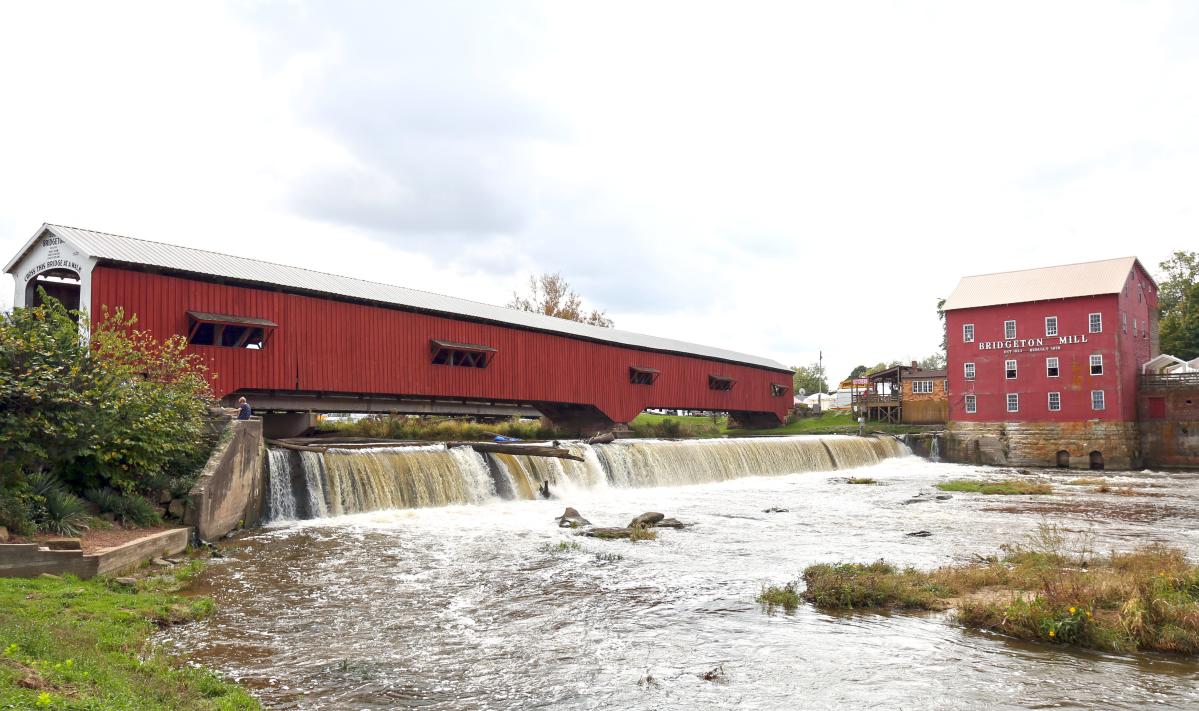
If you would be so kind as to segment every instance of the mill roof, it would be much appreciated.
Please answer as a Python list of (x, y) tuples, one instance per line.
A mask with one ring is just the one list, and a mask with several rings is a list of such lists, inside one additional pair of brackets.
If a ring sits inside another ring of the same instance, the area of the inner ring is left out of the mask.
[(1118, 293), (1122, 290), (1130, 272), (1140, 262), (1134, 257), (1120, 258), (963, 277), (942, 307), (947, 311), (967, 308)]

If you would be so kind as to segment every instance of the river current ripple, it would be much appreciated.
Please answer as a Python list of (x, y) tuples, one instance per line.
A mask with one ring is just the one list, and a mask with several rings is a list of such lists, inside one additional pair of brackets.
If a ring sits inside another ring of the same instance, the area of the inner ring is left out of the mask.
[[(228, 542), (198, 583), (200, 592), (214, 596), (219, 607), (211, 619), (166, 631), (159, 641), (188, 660), (209, 666), (249, 687), (270, 708), (303, 709), (884, 709), (1199, 708), (1199, 663), (1163, 655), (1120, 656), (1025, 643), (957, 627), (946, 614), (827, 614), (804, 604), (794, 614), (769, 613), (753, 600), (763, 585), (788, 582), (810, 563), (879, 559), (926, 568), (986, 555), (1050, 522), (1089, 539), (1097, 550), (1126, 549), (1156, 540), (1199, 554), (1199, 477), (1192, 474), (1108, 473), (1104, 478), (1116, 486), (1152, 484), (1147, 496), (1118, 496), (1064, 483), (1094, 473), (1035, 471), (1063, 493), (1042, 497), (1001, 497), (958, 494), (946, 502), (903, 503), (945, 479), (1021, 475), (1009, 471), (935, 463), (908, 456), (858, 470), (759, 477), (697, 486), (576, 491), (567, 501), (496, 501), (483, 505), (385, 511), (278, 525)], [(658, 511), (695, 524), (691, 529), (660, 531), (658, 540), (633, 544), (576, 538), (553, 522), (568, 504), (599, 525), (622, 525), (642, 511)], [(846, 475), (874, 477), (879, 486), (847, 485)], [(579, 549), (556, 550), (563, 541), (578, 541)], [(933, 532), (923, 539), (903, 535), (919, 529)]]

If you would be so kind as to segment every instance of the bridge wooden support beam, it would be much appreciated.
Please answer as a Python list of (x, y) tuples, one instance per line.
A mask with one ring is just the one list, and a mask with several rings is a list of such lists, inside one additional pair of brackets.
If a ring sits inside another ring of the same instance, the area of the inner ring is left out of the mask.
[(775, 413), (731, 411), (728, 414), (728, 428), (733, 429), (766, 429), (780, 427), (783, 423)]
[(622, 427), (593, 405), (583, 405), (556, 403), (532, 403), (551, 424), (554, 429), (564, 436), (572, 436), (587, 437), (611, 431)]

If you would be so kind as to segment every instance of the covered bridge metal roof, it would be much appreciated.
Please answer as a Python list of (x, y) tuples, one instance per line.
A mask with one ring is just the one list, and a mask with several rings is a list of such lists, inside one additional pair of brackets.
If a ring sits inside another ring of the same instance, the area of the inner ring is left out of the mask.
[(1138, 262), (1135, 256), (1104, 260), (963, 277), (942, 308), (948, 310), (1118, 293), (1122, 290), (1130, 272)]
[(585, 324), (563, 319), (413, 289), (198, 249), (53, 224), (45, 224), (5, 268), (10, 271), (34, 243), (48, 231), (74, 245), (84, 253), (102, 261), (148, 266), (176, 272), (227, 279), (397, 306), (420, 311), (501, 324), (513, 327), (561, 334), (567, 336), (650, 350), (685, 354), (789, 372), (786, 366), (774, 360), (728, 350), (670, 339)]

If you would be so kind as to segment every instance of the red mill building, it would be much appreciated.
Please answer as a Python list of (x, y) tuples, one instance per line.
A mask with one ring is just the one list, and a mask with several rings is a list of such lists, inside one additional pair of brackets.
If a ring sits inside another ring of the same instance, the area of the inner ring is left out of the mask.
[(1141, 366), (1157, 354), (1157, 285), (1135, 257), (965, 277), (944, 304), (948, 332), (949, 420), (945, 445), (947, 458), (957, 461), (1007, 465), (1129, 468), (1142, 466), (1137, 423), (1137, 397)]

